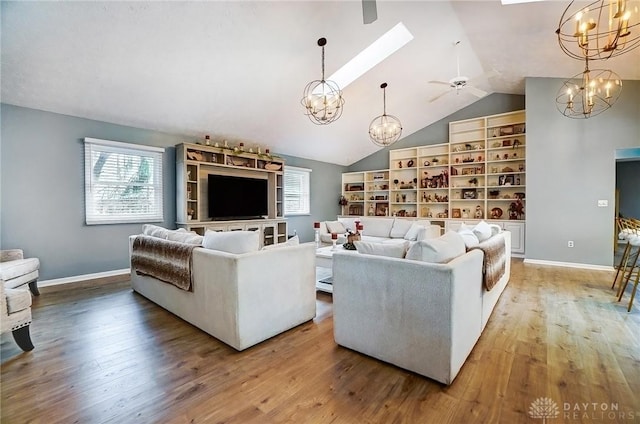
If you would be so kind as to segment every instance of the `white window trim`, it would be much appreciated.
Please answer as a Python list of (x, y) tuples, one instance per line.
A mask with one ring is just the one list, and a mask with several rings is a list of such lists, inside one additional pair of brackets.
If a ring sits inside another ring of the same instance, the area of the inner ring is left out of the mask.
[[(159, 222), (164, 221), (164, 194), (162, 169), (164, 148), (107, 140), (85, 137), (84, 141), (85, 145), (85, 220), (87, 225)], [(106, 150), (119, 151), (123, 154), (146, 156), (150, 157), (155, 165), (153, 169), (154, 175), (152, 186), (159, 195), (155, 200), (152, 213), (136, 215), (101, 215), (95, 211), (93, 194), (97, 191), (93, 178), (92, 165), (93, 161), (91, 155), (94, 150)]]
[[(284, 177), (283, 204), (284, 202), (283, 208), (284, 216), (306, 216), (311, 215), (310, 207), (311, 201), (311, 175), (312, 169), (292, 166), (285, 165), (284, 170)], [(291, 171), (298, 173), (307, 173), (307, 211), (299, 212), (287, 212), (286, 207), (286, 197), (287, 193), (286, 176), (286, 172)]]

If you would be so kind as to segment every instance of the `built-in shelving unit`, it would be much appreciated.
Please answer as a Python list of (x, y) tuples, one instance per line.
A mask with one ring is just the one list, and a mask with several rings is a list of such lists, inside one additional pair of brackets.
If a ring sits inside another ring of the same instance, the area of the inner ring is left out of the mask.
[(342, 206), (342, 215), (363, 216), (389, 216), (389, 170), (376, 170), (374, 171), (344, 173), (342, 177), (342, 195), (347, 203)]
[[(262, 234), (261, 245), (267, 245), (287, 241), (287, 223), (283, 216), (283, 174), (284, 160), (275, 156), (241, 151), (234, 149), (187, 143), (176, 145), (176, 180), (177, 226), (203, 234), (206, 230), (219, 231), (228, 231), (241, 230), (258, 231)], [(265, 219), (257, 220), (211, 221), (208, 217), (208, 208), (207, 187), (209, 174), (227, 175), (240, 177), (266, 179), (268, 183), (268, 215)]]
[(357, 172), (343, 174), (343, 195), (348, 202), (342, 209), (342, 215), (372, 216), (371, 209), (368, 176), (372, 174), (384, 175), (382, 180), (389, 188), (376, 190), (375, 196), (388, 199), (385, 216), (416, 217), (429, 219), (448, 227), (447, 221), (491, 220), (504, 228), (509, 227), (513, 234), (514, 253), (524, 253), (524, 229), (526, 193), (526, 114), (525, 110), (452, 122), (449, 125), (449, 142), (402, 149), (389, 150), (389, 170)]

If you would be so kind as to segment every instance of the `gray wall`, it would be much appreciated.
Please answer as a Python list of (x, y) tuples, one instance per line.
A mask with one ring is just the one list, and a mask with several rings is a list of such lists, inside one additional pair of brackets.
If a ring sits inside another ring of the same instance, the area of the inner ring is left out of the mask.
[(349, 166), (348, 172), (382, 169), (389, 168), (389, 150), (443, 143), (447, 143), (449, 139), (449, 122), (520, 110), (525, 108), (525, 96), (502, 94), (497, 93), (483, 98), (451, 115), (401, 139), (390, 147), (381, 150)]
[[(545, 78), (527, 78), (526, 83), (527, 147), (526, 258), (531, 259), (609, 266), (613, 265), (614, 209), (616, 168), (615, 149), (637, 147), (640, 143), (640, 81), (624, 81), (620, 97), (611, 109), (589, 119), (572, 119), (562, 116), (555, 107), (555, 97), (564, 80)], [(597, 207), (598, 199), (607, 200), (609, 206), (604, 208)], [(568, 239), (575, 242), (575, 248), (567, 248)]]
[(341, 178), (342, 174), (347, 168), (343, 166), (289, 156), (283, 155), (287, 165), (313, 169), (310, 176), (310, 205), (311, 215), (286, 217), (288, 222), (288, 230), (290, 235), (296, 231), (300, 238), (301, 242), (313, 241), (315, 235), (312, 223), (316, 221), (335, 220), (340, 211), (340, 207), (338, 204), (339, 195), (341, 192)]
[[(179, 136), (2, 104), (0, 114), (2, 120), (0, 166), (0, 245), (3, 249), (22, 248), (27, 256), (39, 257), (41, 264), (41, 279), (46, 280), (128, 268), (128, 235), (139, 233), (141, 224), (85, 225), (84, 214), (84, 137), (90, 137), (162, 147), (166, 148), (164, 159), (165, 227), (175, 228), (176, 211), (175, 192), (175, 145), (188, 140)], [(295, 228), (304, 241), (311, 241), (313, 237), (312, 221), (335, 217), (339, 211), (337, 201), (344, 167), (289, 157), (286, 163), (296, 166), (312, 168), (311, 185), (313, 215), (289, 219), (291, 234)]]
[(634, 161), (618, 161), (616, 164), (616, 187), (619, 191), (619, 212), (622, 216), (640, 219), (640, 157)]

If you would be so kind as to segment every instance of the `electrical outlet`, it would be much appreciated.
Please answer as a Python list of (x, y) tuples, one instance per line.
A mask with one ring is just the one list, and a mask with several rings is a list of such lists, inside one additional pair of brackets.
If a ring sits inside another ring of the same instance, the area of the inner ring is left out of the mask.
[(608, 200), (598, 200), (597, 203), (598, 207), (608, 207)]
[(569, 248), (573, 248), (574, 246), (574, 241), (568, 241), (567, 245)]

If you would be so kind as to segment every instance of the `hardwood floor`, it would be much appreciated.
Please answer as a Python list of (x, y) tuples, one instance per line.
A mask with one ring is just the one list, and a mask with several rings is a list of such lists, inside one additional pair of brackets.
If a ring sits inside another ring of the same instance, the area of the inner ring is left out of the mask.
[(331, 296), (318, 293), (316, 319), (240, 353), (195, 328), (131, 291), (127, 282), (44, 293), (34, 300), (32, 334), (36, 350), (23, 354), (8, 333), (1, 335), (1, 423), (385, 423), (529, 423), (545, 421), (528, 416), (533, 401), (547, 397), (557, 404), (559, 415), (548, 423), (640, 422), (640, 311), (637, 303), (629, 314), (626, 310), (629, 294), (618, 304), (611, 286), (612, 273), (530, 265), (514, 259), (511, 279), (483, 334), (454, 383), (450, 387), (335, 345), (333, 334)]

